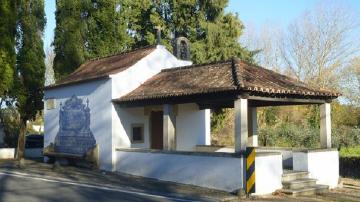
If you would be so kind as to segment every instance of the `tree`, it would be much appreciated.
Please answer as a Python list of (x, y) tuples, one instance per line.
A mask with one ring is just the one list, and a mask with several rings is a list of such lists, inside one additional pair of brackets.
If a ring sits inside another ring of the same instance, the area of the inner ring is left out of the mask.
[(227, 5), (227, 0), (217, 1), (193, 0), (186, 1), (180, 0), (145, 0), (141, 1), (125, 0), (121, 1), (117, 0), (108, 1), (100, 0), (57, 0), (56, 19), (57, 23), (54, 43), (56, 56), (54, 62), (54, 68), (57, 79), (73, 71), (86, 60), (111, 54), (134, 48), (155, 44), (156, 39), (154, 27), (162, 27), (161, 43), (172, 50), (172, 42), (175, 37), (184, 36), (190, 40), (193, 63), (198, 63), (228, 59), (235, 56), (245, 60), (251, 60), (253, 54), (241, 47), (238, 41), (244, 27), (236, 15), (223, 11)]
[(118, 0), (56, 0), (56, 25), (54, 43), (54, 50), (56, 55), (54, 59), (54, 65), (55, 77), (59, 79), (74, 71), (77, 67), (85, 61), (91, 58), (104, 56), (125, 50), (128, 46), (128, 37), (123, 17), (120, 13), (121, 8)]
[(0, 43), (0, 99), (1, 99), (0, 103), (0, 107), (1, 107), (6, 96), (8, 91), (11, 89), (13, 81), (13, 74), (15, 66), (16, 60), (15, 46), (16, 24), (17, 15), (16, 14), (16, 1), (12, 0), (0, 0), (0, 34), (1, 38)]
[(335, 4), (333, 5), (321, 5), (312, 12), (307, 13), (289, 26), (288, 32), (284, 37), (282, 48), (283, 59), (285, 63), (295, 76), (299, 79), (307, 82), (315, 86), (324, 88), (329, 86), (336, 87), (339, 73), (343, 70), (351, 59), (354, 53), (360, 50), (356, 45), (358, 41), (351, 37), (353, 32), (358, 26), (356, 19), (352, 14), (350, 10)]
[(16, 105), (20, 114), (20, 131), (18, 143), (18, 158), (22, 158), (24, 154), (25, 139), (26, 127), (27, 121), (35, 118), (37, 113), (43, 108), (43, 104), (42, 100), (43, 96), (42, 88), (44, 85), (44, 80), (45, 66), (44, 62), (45, 56), (44, 54), (42, 36), (46, 22), (44, 10), (44, 0), (22, 0), (19, 5), (18, 18), (17, 48), (18, 52), (17, 57), (17, 62), (13, 95), (15, 99)]
[(353, 105), (359, 107), (360, 107), (360, 55), (352, 60), (346, 68), (342, 73), (340, 79), (340, 86), (342, 86), (342, 92), (343, 94), (346, 98), (347, 104)]
[[(326, 4), (320, 4), (310, 11), (305, 13), (292, 22), (287, 29), (280, 29), (272, 25), (265, 25), (262, 29), (264, 33), (256, 34), (249, 36), (246, 41), (250, 48), (261, 49), (256, 58), (261, 65), (275, 67), (279, 70), (293, 76), (314, 86), (323, 88), (328, 87), (341, 88), (339, 82), (343, 72), (349, 67), (349, 63), (359, 54), (360, 46), (356, 31), (359, 26), (359, 21), (352, 9), (340, 4), (326, 2)], [(267, 61), (261, 60), (267, 57)]]
[(249, 24), (245, 25), (246, 28), (244, 33), (241, 37), (241, 42), (248, 50), (253, 50), (257, 53), (254, 56), (254, 61), (259, 64), (265, 67), (273, 70), (279, 72), (282, 70), (283, 64), (282, 56), (280, 48), (281, 40), (280, 40), (283, 33), (280, 27), (278, 27), (275, 25), (261, 27), (260, 29), (256, 29), (255, 25)]
[(161, 42), (171, 50), (172, 39), (181, 36), (187, 37), (191, 44), (191, 58), (194, 63), (200, 63), (212, 61), (225, 60), (235, 56), (245, 60), (251, 60), (252, 56), (252, 52), (248, 51), (241, 46), (238, 41), (244, 27), (236, 15), (224, 12), (228, 2), (227, 0), (219, 1), (191, 0), (187, 1), (179, 0), (163, 0), (157, 1), (153, 0), (141, 1), (132, 1), (128, 0), (123, 2), (122, 6), (127, 13), (128, 28), (134, 39), (134, 47), (140, 47), (146, 45), (154, 44), (156, 39), (154, 29), (154, 27), (159, 26), (162, 28), (162, 33)]

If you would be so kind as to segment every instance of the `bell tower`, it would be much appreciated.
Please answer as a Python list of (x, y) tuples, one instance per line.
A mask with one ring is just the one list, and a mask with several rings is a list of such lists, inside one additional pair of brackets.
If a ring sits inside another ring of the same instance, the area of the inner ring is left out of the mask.
[(179, 59), (184, 60), (190, 60), (190, 45), (189, 40), (185, 37), (179, 37), (174, 40), (174, 42), (173, 51), (175, 56)]

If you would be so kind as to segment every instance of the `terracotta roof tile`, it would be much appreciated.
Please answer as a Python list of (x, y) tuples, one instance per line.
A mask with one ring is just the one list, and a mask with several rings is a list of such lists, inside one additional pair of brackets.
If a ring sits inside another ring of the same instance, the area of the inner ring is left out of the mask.
[(229, 91), (235, 91), (239, 93), (246, 92), (290, 97), (292, 96), (315, 97), (326, 97), (333, 98), (340, 95), (334, 91), (311, 88), (304, 83), (264, 68), (235, 59), (234, 60), (205, 64), (168, 69), (164, 70), (148, 80), (135, 90), (114, 101), (121, 102), (125, 102), (152, 99), (157, 99), (198, 94), (202, 94)]
[(133, 65), (156, 49), (156, 45), (151, 45), (153, 46), (149, 46), (118, 54), (101, 58), (92, 59), (84, 63), (77, 69), (72, 73), (66, 77), (55, 84), (44, 88), (52, 88), (65, 85), (86, 81), (102, 78), (106, 77), (112, 74), (115, 74), (124, 70)]

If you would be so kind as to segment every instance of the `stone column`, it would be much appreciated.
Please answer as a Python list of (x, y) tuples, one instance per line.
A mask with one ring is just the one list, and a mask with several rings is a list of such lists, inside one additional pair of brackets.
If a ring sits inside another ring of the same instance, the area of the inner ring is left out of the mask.
[(330, 103), (320, 104), (320, 139), (321, 147), (324, 148), (331, 148), (331, 110)]
[(176, 138), (175, 133), (176, 131), (175, 126), (176, 122), (174, 110), (174, 105), (165, 104), (163, 107), (163, 145), (164, 143), (163, 148), (165, 150), (176, 150)]
[(257, 108), (255, 107), (249, 107), (248, 114), (248, 134), (249, 132), (248, 141), (248, 145), (254, 147), (258, 147), (258, 133), (257, 116)]
[(246, 99), (240, 98), (236, 100), (235, 100), (234, 104), (235, 116), (235, 152), (245, 152), (246, 150), (248, 135), (248, 100)]

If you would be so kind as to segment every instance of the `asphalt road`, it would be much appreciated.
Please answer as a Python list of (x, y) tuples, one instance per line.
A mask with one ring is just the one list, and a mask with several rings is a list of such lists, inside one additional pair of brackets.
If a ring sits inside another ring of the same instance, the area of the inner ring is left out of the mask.
[(75, 182), (58, 180), (49, 178), (42, 178), (42, 177), (26, 175), (21, 173), (13, 173), (0, 171), (0, 202), (6, 202), (11, 201), (18, 202), (57, 201), (77, 201), (75, 202), (90, 201), (98, 202), (107, 201), (165, 201), (175, 201), (179, 202), (198, 201), (198, 199), (190, 198), (175, 197), (164, 193), (158, 195), (144, 192), (134, 191), (130, 189), (122, 188), (114, 188), (103, 186), (99, 186)]

